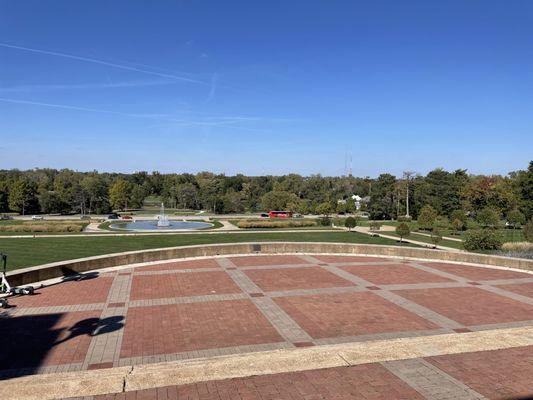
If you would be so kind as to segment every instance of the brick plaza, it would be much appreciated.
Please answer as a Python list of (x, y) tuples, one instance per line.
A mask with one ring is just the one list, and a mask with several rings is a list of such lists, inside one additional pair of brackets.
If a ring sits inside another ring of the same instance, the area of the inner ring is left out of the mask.
[[(234, 354), (374, 340), (490, 330), (533, 325), (533, 275), (507, 270), (452, 264), (368, 257), (317, 255), (256, 255), (163, 262), (102, 272), (96, 277), (52, 285), (38, 290), (36, 295), (10, 299), (12, 306), (2, 317), (0, 334), (7, 345), (0, 354), (0, 376), (4, 378), (23, 375), (97, 369)], [(162, 388), (129, 393), (127, 398), (242, 399), (304, 399), (359, 398), (365, 399), (484, 398), (506, 399), (533, 396), (533, 349), (528, 346), (510, 349), (458, 354), (292, 373), (261, 376)], [(121, 395), (107, 395), (111, 398), (126, 398)]]

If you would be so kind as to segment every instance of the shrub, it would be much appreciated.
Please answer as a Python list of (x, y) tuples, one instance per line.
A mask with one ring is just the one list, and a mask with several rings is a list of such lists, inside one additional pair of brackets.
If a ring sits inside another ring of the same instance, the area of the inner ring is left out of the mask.
[(436, 219), (438, 215), (435, 209), (429, 205), (425, 205), (421, 210), (417, 222), (419, 228), (425, 230), (430, 230), (433, 228)]
[(312, 220), (279, 220), (275, 221), (269, 220), (242, 220), (237, 223), (238, 227), (243, 229), (266, 228), (282, 228), (301, 227), (305, 227), (316, 226), (316, 222)]
[(370, 231), (379, 231), (381, 226), (381, 224), (377, 221), (373, 221), (369, 223)]
[(500, 217), (499, 213), (494, 208), (486, 207), (479, 212), (476, 217), (476, 221), (483, 227), (497, 227), (500, 221)]
[(327, 216), (322, 216), (324, 217), (320, 217), (318, 221), (319, 221), (319, 225), (324, 226), (331, 226), (331, 218), (330, 218)]
[(439, 229), (437, 228), (433, 228), (431, 236), (431, 241), (434, 245), (436, 247), (442, 240), (442, 235)]
[(469, 251), (482, 250), (497, 250), (501, 248), (503, 242), (501, 237), (496, 230), (484, 228), (486, 229), (481, 229), (469, 231), (465, 235), (463, 244), (465, 249)]
[(347, 217), (345, 221), (345, 227), (347, 227), (351, 232), (351, 229), (355, 228), (357, 224), (357, 222), (355, 218), (353, 217)]
[(521, 211), (514, 209), (516, 210), (511, 210), (507, 215), (507, 220), (510, 226), (514, 228), (514, 229), (518, 228), (525, 223), (525, 218), (524, 214), (520, 212)]
[(412, 217), (410, 216), (398, 216), (397, 219), (398, 222), (410, 222), (412, 221)]
[(467, 217), (466, 213), (462, 210), (454, 210), (450, 215), (450, 221), (452, 221), (452, 225), (456, 225), (454, 223), (455, 220), (459, 220), (462, 224), (462, 225), (461, 229), (456, 229), (459, 230), (466, 230), (467, 228)]
[(525, 224), (523, 228), (523, 235), (526, 241), (531, 242), (533, 242), (533, 220), (531, 220)]
[(438, 216), (435, 221), (433, 230), (434, 229), (437, 228), (444, 229), (448, 229), (450, 225), (449, 219), (445, 216)]
[(458, 233), (466, 228), (466, 224), (462, 221), (459, 219), (454, 219), (451, 224), (454, 231), (455, 231)]
[(507, 242), (502, 245), (502, 250), (506, 251), (519, 252), (533, 252), (533, 243), (529, 242)]
[(319, 214), (326, 216), (327, 216), (333, 212), (333, 208), (329, 202), (325, 202), (318, 205), (317, 205), (316, 209), (316, 213)]
[(409, 235), (410, 233), (410, 229), (407, 223), (400, 223), (396, 228), (396, 235), (397, 233), (400, 237), (400, 242), (402, 242), (403, 238)]

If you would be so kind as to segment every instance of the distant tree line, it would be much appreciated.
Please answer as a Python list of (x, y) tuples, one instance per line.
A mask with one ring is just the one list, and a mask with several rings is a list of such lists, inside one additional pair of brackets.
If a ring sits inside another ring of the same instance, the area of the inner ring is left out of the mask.
[(407, 196), (409, 192), (409, 215), (416, 219), (426, 205), (426, 209), (422, 214), (434, 213), (454, 221), (467, 214), (475, 215), (482, 210), (490, 210), (484, 217), (489, 219), (494, 216), (516, 220), (530, 220), (533, 216), (533, 160), (527, 170), (512, 172), (505, 176), (495, 175), (471, 175), (465, 170), (448, 171), (438, 168), (423, 176), (409, 172), (400, 177), (385, 173), (374, 179), (349, 176), (329, 177), (319, 175), (303, 176), (292, 174), (281, 176), (248, 176), (242, 175), (228, 176), (206, 172), (190, 174), (136, 172), (131, 174), (88, 172), (79, 172), (66, 169), (0, 170), (0, 213), (15, 212), (23, 214), (38, 213), (70, 213), (97, 214), (120, 210), (141, 208), (147, 198), (163, 200), (167, 207), (198, 210), (206, 210), (216, 213), (238, 213), (248, 211), (277, 210), (289, 210), (301, 213), (313, 213), (324, 214), (353, 212), (355, 206), (350, 197), (355, 194), (368, 199), (363, 205), (363, 210), (367, 211), (372, 219), (395, 219), (407, 214)]

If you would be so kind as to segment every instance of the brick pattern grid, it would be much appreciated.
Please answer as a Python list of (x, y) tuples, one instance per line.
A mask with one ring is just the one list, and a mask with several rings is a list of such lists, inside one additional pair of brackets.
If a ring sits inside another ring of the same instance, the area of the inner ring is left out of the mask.
[(313, 255), (312, 257), (317, 260), (321, 262), (330, 264), (335, 263), (359, 262), (386, 262), (390, 260), (383, 258), (376, 257), (358, 256), (348, 256), (326, 255)]
[[(7, 311), (9, 322), (0, 324), (1, 337), (10, 344), (0, 368), (21, 368), (39, 364), (29, 373), (52, 372), (134, 364), (283, 348), (360, 340), (370, 340), (443, 333), (466, 329), (492, 329), (509, 324), (531, 324), (533, 306), (529, 298), (515, 294), (516, 287), (529, 287), (532, 275), (448, 264), (401, 262), (373, 257), (345, 256), (264, 255), (172, 262), (102, 274), (98, 278), (68, 282), (38, 290), (38, 295), (11, 299), (17, 307)], [(474, 278), (484, 283), (480, 286), (470, 286)], [(526, 296), (529, 289), (518, 289)], [(383, 284), (390, 278), (393, 285)], [(127, 322), (124, 330), (120, 321)]]
[(122, 344), (121, 357), (149, 356), (156, 354), (174, 353), (204, 349), (278, 342), (283, 342), (282, 338), (253, 304), (248, 300), (225, 301), (202, 303), (129, 308), (127, 316), (127, 323)]
[(533, 299), (533, 283), (527, 283), (523, 284), (513, 284), (496, 286), (499, 288), (524, 296), (528, 297)]
[(213, 294), (220, 294), (239, 293), (240, 289), (238, 287), (224, 271), (218, 272), (202, 272), (182, 274), (160, 275), (150, 275), (140, 276), (134, 275), (132, 284), (131, 295), (131, 300), (139, 300), (189, 296), (193, 296)]
[(426, 359), (427, 361), (446, 373), (463, 382), (474, 390), (491, 399), (531, 399), (533, 395), (533, 346), (509, 349), (439, 356)]
[(231, 257), (229, 259), (233, 264), (239, 267), (261, 266), (270, 265), (280, 265), (301, 264), (305, 264), (309, 263), (302, 258), (297, 256), (289, 255), (268, 255), (266, 256), (253, 256)]
[(533, 306), (526, 304), (495, 294), (485, 291), (476, 287), (464, 287), (460, 288), (449, 288), (406, 290), (394, 292), (399, 295), (433, 310), (440, 314), (466, 325), (475, 325), (532, 320), (533, 318)]
[(91, 279), (85, 279), (78, 281), (69, 281), (47, 287), (46, 290), (37, 290), (35, 295), (31, 296), (27, 296), (13, 297), (9, 302), (16, 307), (39, 307), (62, 306), (76, 304), (81, 304), (102, 303), (106, 301), (111, 286), (113, 281), (113, 277), (99, 277)]
[(136, 268), (135, 271), (155, 271), (178, 270), (188, 269), (207, 268), (218, 268), (219, 266), (215, 259), (202, 259), (198, 260), (179, 261), (162, 263), (140, 267)]
[(319, 267), (305, 267), (303, 268), (267, 269), (246, 270), (245, 273), (250, 279), (264, 291), (277, 291), (284, 290), (307, 289), (353, 286), (354, 284), (335, 275)]
[(453, 274), (473, 281), (482, 280), (510, 279), (521, 278), (531, 278), (533, 275), (513, 271), (490, 268), (470, 266), (454, 264), (431, 262), (433, 263), (420, 263), (434, 269)]
[(403, 381), (423, 395), (425, 398), (433, 400), (480, 400), (485, 398), (467, 386), (426, 361), (421, 359), (411, 359), (409, 360), (403, 360), (387, 362), (382, 363), (383, 366)]
[(333, 294), (278, 298), (274, 300), (284, 310), (303, 328), (314, 338), (321, 338), (341, 336), (352, 336), (362, 334), (423, 330), (439, 328), (437, 326), (369, 292), (357, 293)]
[(388, 265), (380, 265), (366, 266), (362, 265), (342, 266), (339, 268), (364, 279), (376, 285), (397, 284), (435, 283), (440, 282), (452, 282), (451, 280), (428, 272), (422, 271), (405, 264), (392, 264)]
[(179, 399), (196, 400), (316, 400), (354, 399), (375, 400), (393, 399), (398, 400), (424, 400), (422, 396), (387, 370), (378, 364), (368, 364), (347, 368), (343, 367), (291, 373), (257, 376), (199, 383), (188, 385), (166, 387), (122, 394), (102, 396), (95, 396), (96, 400), (127, 399), (142, 400), (175, 400)]

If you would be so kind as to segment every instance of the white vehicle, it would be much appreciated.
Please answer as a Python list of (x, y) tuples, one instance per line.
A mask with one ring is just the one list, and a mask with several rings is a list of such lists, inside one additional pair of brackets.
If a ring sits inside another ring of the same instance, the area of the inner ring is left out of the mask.
[(30, 218), (33, 220), (42, 220), (44, 219), (43, 216), (38, 215), (34, 215)]

